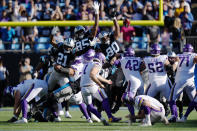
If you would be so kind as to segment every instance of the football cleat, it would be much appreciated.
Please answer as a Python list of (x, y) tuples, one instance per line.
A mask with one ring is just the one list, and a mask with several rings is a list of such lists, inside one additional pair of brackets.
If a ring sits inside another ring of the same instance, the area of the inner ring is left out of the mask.
[(18, 120), (16, 117), (12, 117), (11, 119), (6, 122), (14, 122)]
[(167, 120), (171, 123), (178, 121), (177, 120), (176, 116), (173, 115)]
[(101, 120), (104, 126), (109, 126), (109, 123), (103, 118), (101, 118)]
[(54, 122), (61, 122), (61, 118), (59, 116), (56, 118), (54, 118)]
[(58, 115), (63, 116), (64, 115), (64, 111), (63, 110), (59, 110), (58, 113)]
[(92, 113), (91, 114), (91, 118), (92, 120), (97, 122), (101, 122), (101, 120), (96, 116)]
[(113, 117), (114, 118), (109, 118), (109, 122), (118, 122), (123, 118), (119, 118)]
[(86, 122), (90, 123), (94, 123), (93, 122), (90, 118), (86, 120), (88, 121)]
[(144, 123), (139, 126), (143, 126), (142, 127), (152, 126), (152, 125), (149, 121), (148, 123)]
[(22, 123), (28, 123), (27, 119), (25, 118), (21, 118), (23, 119), (13, 122), (17, 124)]
[(187, 120), (188, 119), (184, 116), (182, 116), (182, 118), (176, 121), (180, 123), (185, 123)]
[(72, 117), (68, 111), (66, 111), (65, 116), (65, 118), (72, 118)]

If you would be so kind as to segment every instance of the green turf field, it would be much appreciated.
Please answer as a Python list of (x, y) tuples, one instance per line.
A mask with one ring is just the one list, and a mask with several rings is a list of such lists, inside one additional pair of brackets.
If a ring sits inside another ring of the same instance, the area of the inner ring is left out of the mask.
[[(122, 131), (132, 131), (130, 130), (136, 131), (141, 130), (139, 131), (146, 130), (151, 130), (149, 131), (158, 130), (169, 131), (176, 130), (180, 131), (181, 130), (188, 131), (195, 130), (197, 131), (197, 114), (194, 110), (192, 113), (189, 117), (187, 122), (185, 123), (174, 123), (167, 126), (162, 123), (156, 123), (154, 126), (150, 127), (138, 127), (139, 123), (132, 124), (131, 126), (124, 122), (128, 119), (124, 118), (128, 113), (128, 110), (121, 110), (116, 113), (115, 116), (119, 117), (123, 117), (122, 121), (118, 123), (110, 123), (110, 126), (103, 126), (102, 123), (97, 123), (95, 122), (91, 124), (87, 123), (85, 119), (79, 117), (83, 114), (77, 109), (71, 109), (70, 112), (71, 116), (72, 114), (72, 119), (67, 119), (63, 117), (62, 118), (62, 122), (56, 123), (52, 122), (42, 123), (30, 122), (27, 124), (17, 124), (9, 123), (5, 122), (12, 116), (12, 111), (10, 110), (8, 111), (6, 107), (6, 111), (0, 111), (0, 131), (6, 131), (10, 130), (17, 131), (62, 131), (85, 131), (94, 130), (101, 131), (105, 130)], [(106, 113), (103, 113), (105, 118), (107, 118), (105, 114)]]

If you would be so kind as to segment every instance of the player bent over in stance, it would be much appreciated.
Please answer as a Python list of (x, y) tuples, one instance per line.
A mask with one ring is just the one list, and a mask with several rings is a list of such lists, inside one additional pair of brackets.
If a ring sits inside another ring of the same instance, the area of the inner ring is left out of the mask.
[(138, 95), (140, 96), (136, 96), (134, 102), (134, 106), (139, 109), (139, 111), (138, 115), (134, 116), (131, 116), (131, 118), (138, 119), (142, 119), (142, 125), (140, 126), (152, 126), (153, 123), (160, 121), (164, 122), (165, 124), (169, 124), (169, 123), (166, 117), (165, 116), (165, 110), (163, 106), (159, 101), (152, 97), (145, 95)]
[(183, 50), (183, 54), (178, 54), (179, 60), (177, 64), (177, 70), (175, 78), (175, 83), (174, 88), (172, 91), (172, 97), (170, 101), (171, 115), (172, 113), (171, 119), (170, 117), (169, 122), (176, 122), (178, 116), (176, 104), (175, 102), (180, 95), (183, 91), (184, 89), (192, 102), (192, 99), (193, 101), (196, 94), (196, 91), (194, 83), (194, 69), (195, 65), (197, 62), (197, 54), (193, 53), (193, 46), (190, 44), (185, 44)]
[[(45, 95), (47, 95), (48, 91), (48, 86), (46, 82), (47, 81), (36, 79), (32, 79), (30, 80), (26, 80), (22, 82), (16, 87), (12, 88), (13, 87), (8, 87), (6, 92), (9, 93), (11, 93), (14, 98), (15, 101), (14, 106), (14, 116), (7, 122), (22, 123), (28, 123), (27, 118), (28, 107), (28, 103), (36, 97), (40, 97), (38, 99)], [(18, 118), (20, 114), (21, 109), (22, 111), (22, 119), (17, 121)]]
[(131, 47), (127, 48), (123, 56), (120, 60), (116, 60), (115, 63), (117, 66), (121, 66), (122, 69), (125, 77), (128, 83), (128, 86), (125, 93), (123, 94), (122, 99), (125, 103), (126, 102), (128, 109), (131, 115), (133, 116), (135, 115), (134, 108), (130, 103), (132, 102), (137, 93), (140, 95), (144, 94), (144, 84), (142, 78), (140, 74), (140, 68), (141, 62), (142, 62), (140, 57), (135, 57), (135, 52)]
[(101, 82), (107, 83), (108, 84), (112, 84), (112, 80), (108, 80), (100, 76), (99, 73), (105, 60), (105, 56), (101, 53), (97, 53), (95, 56), (95, 59), (94, 57), (93, 62), (90, 62), (85, 65), (83, 73), (81, 77), (80, 85), (84, 101), (87, 105), (87, 109), (98, 117), (102, 121), (104, 125), (108, 125), (107, 121), (105, 120), (92, 104), (92, 97), (96, 98), (97, 99), (102, 102), (102, 105), (107, 114), (109, 119), (111, 119), (111, 121), (117, 121), (121, 120), (112, 116), (108, 101), (107, 97), (103, 89), (101, 88), (105, 88), (103, 84)]

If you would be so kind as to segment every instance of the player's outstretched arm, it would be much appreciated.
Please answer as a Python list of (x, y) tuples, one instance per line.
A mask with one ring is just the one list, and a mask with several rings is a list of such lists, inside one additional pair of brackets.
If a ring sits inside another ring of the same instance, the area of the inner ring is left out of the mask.
[(92, 38), (96, 37), (97, 31), (98, 31), (99, 21), (99, 8), (100, 4), (99, 3), (95, 1), (92, 7), (93, 7), (93, 8), (95, 12), (95, 23), (91, 31), (91, 32), (92, 37), (91, 35)]
[(120, 34), (120, 27), (117, 20), (115, 16), (114, 15), (113, 21), (115, 28), (114, 36), (116, 40), (119, 38)]
[(98, 80), (107, 84), (112, 84), (112, 81), (110, 80), (108, 80), (103, 77), (99, 75), (97, 75)]

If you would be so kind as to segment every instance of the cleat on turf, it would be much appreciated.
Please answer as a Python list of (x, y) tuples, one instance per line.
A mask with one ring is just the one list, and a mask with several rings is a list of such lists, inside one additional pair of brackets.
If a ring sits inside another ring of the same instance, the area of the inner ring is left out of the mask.
[(109, 123), (103, 118), (101, 118), (101, 120), (104, 126), (109, 126)]
[(172, 115), (168, 120), (170, 123), (173, 123), (177, 121), (177, 120), (176, 116)]
[(176, 121), (180, 123), (185, 123), (187, 120), (188, 119), (184, 116), (182, 116), (182, 118)]
[(86, 120), (88, 121), (86, 122), (90, 123), (94, 123), (93, 122), (90, 118)]
[(109, 118), (109, 122), (118, 122), (123, 118), (119, 118), (113, 117), (114, 118)]
[(22, 123), (28, 123), (27, 119), (25, 118), (21, 118), (23, 119), (13, 122), (17, 124)]
[(61, 122), (61, 119), (58, 115), (58, 117), (54, 119), (54, 122)]
[(72, 117), (69, 112), (66, 112), (65, 117), (66, 118), (72, 118)]
[(14, 122), (18, 120), (16, 117), (12, 117), (11, 119), (6, 122)]

